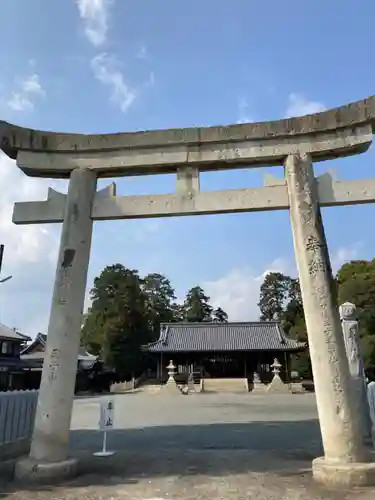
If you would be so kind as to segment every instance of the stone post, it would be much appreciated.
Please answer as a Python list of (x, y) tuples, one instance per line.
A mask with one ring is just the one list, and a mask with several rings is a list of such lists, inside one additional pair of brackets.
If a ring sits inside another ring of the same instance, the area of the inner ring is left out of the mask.
[(60, 244), (48, 330), (46, 349), (39, 396), (29, 459), (19, 461), (16, 466), (16, 474), (17, 478), (40, 479), (52, 478), (52, 476), (67, 476), (74, 473), (77, 465), (76, 461), (67, 459), (68, 440), (76, 377), (81, 327), (92, 235), (91, 209), (96, 189), (96, 174), (88, 169), (77, 169), (72, 171), (70, 178)]
[(194, 377), (193, 372), (189, 372), (188, 378), (187, 389), (188, 387), (188, 392), (195, 392), (195, 390)]
[(365, 379), (365, 374), (359, 339), (359, 326), (357, 318), (356, 306), (352, 303), (346, 302), (340, 306), (339, 310), (347, 357), (349, 364), (349, 368), (355, 399), (357, 413), (361, 418), (360, 424), (361, 424), (362, 435), (365, 443), (371, 443), (371, 425), (367, 395), (367, 389)]
[(342, 486), (373, 484), (375, 468), (374, 464), (370, 464), (360, 434), (359, 420), (356, 412), (338, 309), (336, 301), (329, 255), (318, 200), (318, 196), (311, 157), (307, 154), (297, 153), (287, 157), (285, 164), (285, 173), (288, 191), (293, 239), (307, 329), (318, 411), (324, 451), (324, 457), (313, 460), (313, 474), (315, 479), (328, 485)]

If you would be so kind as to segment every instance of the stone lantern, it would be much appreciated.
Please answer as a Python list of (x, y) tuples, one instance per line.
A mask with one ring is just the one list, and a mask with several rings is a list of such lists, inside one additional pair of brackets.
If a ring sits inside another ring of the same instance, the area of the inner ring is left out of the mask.
[(279, 359), (275, 358), (273, 364), (271, 365), (273, 376), (273, 378), (271, 382), (267, 387), (267, 392), (274, 392), (281, 393), (290, 392), (289, 389), (288, 385), (284, 384), (284, 383), (280, 377), (280, 373), (282, 366), (278, 360)]
[(175, 394), (181, 394), (181, 391), (179, 387), (176, 382), (174, 377), (176, 373), (176, 367), (173, 362), (173, 360), (170, 360), (169, 365), (166, 367), (168, 371), (168, 379), (166, 383), (163, 387), (163, 390), (167, 391), (168, 393)]
[(272, 371), (272, 373), (274, 374), (274, 378), (276, 376), (280, 377), (280, 373), (282, 366), (278, 360), (279, 359), (275, 358), (273, 364), (271, 365)]
[(169, 365), (166, 367), (168, 371), (168, 375), (169, 379), (168, 381), (172, 379), (173, 379), (174, 382), (174, 377), (176, 373), (176, 367), (173, 363), (173, 360), (170, 360)]

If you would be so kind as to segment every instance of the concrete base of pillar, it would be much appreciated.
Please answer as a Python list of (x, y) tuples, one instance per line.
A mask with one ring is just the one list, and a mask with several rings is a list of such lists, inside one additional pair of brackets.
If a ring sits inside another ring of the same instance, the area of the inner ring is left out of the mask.
[(345, 463), (329, 462), (324, 457), (320, 457), (314, 460), (313, 459), (312, 468), (313, 478), (318, 482), (326, 486), (331, 487), (346, 488), (364, 486), (375, 486), (375, 462), (365, 462), (359, 463), (355, 462), (351, 463)]
[(46, 483), (54, 483), (61, 480), (65, 480), (73, 477), (78, 474), (78, 459), (72, 458), (59, 462), (40, 462), (28, 457), (29, 458), (24, 458), (18, 461), (15, 466), (15, 479), (23, 482)]

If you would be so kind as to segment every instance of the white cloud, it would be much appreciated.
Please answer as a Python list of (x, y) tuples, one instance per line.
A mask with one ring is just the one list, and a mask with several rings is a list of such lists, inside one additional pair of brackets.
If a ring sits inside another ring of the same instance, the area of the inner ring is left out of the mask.
[(331, 262), (332, 268), (334, 273), (336, 273), (340, 267), (344, 264), (353, 260), (359, 259), (359, 252), (362, 246), (362, 242), (357, 242), (347, 247), (341, 247), (334, 251), (331, 257)]
[(2, 277), (12, 275), (13, 279), (0, 286), (0, 320), (11, 327), (16, 326), (27, 334), (34, 335), (38, 330), (45, 329), (47, 325), (48, 316), (59, 241), (59, 230), (56, 226), (46, 225), (35, 225), (17, 226), (12, 223), (13, 205), (15, 201), (29, 201), (46, 199), (48, 185), (56, 186), (58, 182), (34, 178), (29, 178), (18, 169), (15, 162), (0, 152), (0, 243), (5, 245)]
[[(227, 313), (230, 321), (245, 321), (258, 320), (260, 314), (257, 304), (259, 301), (260, 291), (260, 287), (266, 275), (271, 272), (279, 272), (291, 276), (297, 276), (297, 271), (294, 259), (278, 258), (269, 265), (261, 272), (256, 272), (248, 268), (235, 268), (221, 278), (215, 281), (207, 281), (201, 285), (211, 300), (211, 304), (215, 307), (221, 306)], [(333, 272), (336, 273), (341, 266), (348, 261), (357, 259), (362, 243), (355, 243), (347, 247), (341, 247), (331, 253), (331, 261)]]
[(242, 97), (238, 99), (237, 106), (237, 110), (238, 118), (236, 123), (240, 124), (252, 122), (254, 121), (248, 114), (248, 109), (249, 107), (248, 102), (246, 98)]
[(7, 104), (13, 111), (24, 111), (33, 109), (33, 104), (29, 98), (20, 94), (21, 93), (13, 92), (10, 98), (8, 99)]
[(17, 226), (12, 223), (12, 219), (13, 205), (15, 201), (27, 201), (42, 200), (46, 198), (47, 190), (47, 182), (40, 179), (27, 177), (17, 167), (15, 161), (11, 160), (2, 153), (0, 155), (0, 190), (1, 194), (0, 215), (0, 231), (2, 242), (8, 247), (7, 258), (9, 262), (14, 262), (18, 265), (22, 262), (36, 262), (41, 256), (41, 250), (43, 250), (45, 260), (46, 255), (44, 252), (46, 245), (51, 244), (50, 233), (45, 226), (35, 225)]
[(322, 102), (316, 101), (310, 101), (300, 94), (292, 93), (288, 96), (289, 103), (286, 112), (286, 118), (306, 115), (324, 111), (326, 108)]
[(84, 28), (85, 34), (90, 43), (96, 47), (101, 46), (106, 40), (108, 30), (109, 10), (114, 1), (110, 0), (77, 0), (77, 5), (80, 16), (84, 23)]
[(31, 94), (44, 95), (44, 91), (40, 83), (39, 76), (38, 74), (34, 73), (23, 80), (21, 84), (23, 91), (29, 94)]
[[(96, 79), (104, 85), (109, 88), (111, 93), (110, 100), (118, 106), (123, 113), (125, 114), (138, 96), (138, 91), (128, 83), (121, 69), (121, 63), (113, 54), (101, 53), (91, 59), (91, 67)], [(80, 16), (83, 21), (86, 38), (93, 46), (98, 47), (102, 46), (107, 40), (109, 15), (114, 0), (76, 0)], [(136, 58), (142, 60), (148, 59), (147, 47), (142, 43), (135, 54)], [(142, 86), (147, 87), (153, 87), (155, 84), (155, 75), (153, 71), (150, 71), (148, 79)]]
[(111, 100), (119, 106), (122, 112), (126, 113), (136, 98), (136, 92), (125, 81), (124, 75), (122, 73), (119, 68), (121, 63), (113, 56), (104, 53), (92, 58), (91, 65), (95, 78), (104, 85), (110, 88), (111, 92)]
[(16, 90), (12, 92), (6, 104), (10, 108), (14, 111), (18, 111), (18, 112), (31, 110), (34, 108), (35, 100), (41, 97), (45, 96), (45, 91), (42, 87), (38, 73), (34, 73), (21, 80), (16, 83)]
[(259, 310), (257, 304), (259, 300), (260, 287), (266, 274), (270, 272), (282, 272), (286, 274), (294, 274), (293, 266), (285, 259), (279, 258), (274, 261), (261, 272), (255, 272), (248, 268), (235, 268), (226, 275), (216, 281), (208, 281), (203, 283), (202, 287), (210, 298), (211, 304), (215, 307), (221, 306), (228, 314), (229, 320), (234, 321), (255, 321), (259, 319)]

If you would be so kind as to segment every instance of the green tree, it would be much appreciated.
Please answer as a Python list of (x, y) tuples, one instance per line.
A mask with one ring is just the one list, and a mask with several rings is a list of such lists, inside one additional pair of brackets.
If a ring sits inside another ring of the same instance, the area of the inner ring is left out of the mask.
[[(287, 277), (287, 283), (286, 298), (284, 310), (281, 316), (281, 324), (286, 334), (291, 338), (299, 342), (308, 343), (307, 331), (301, 293), (299, 281), (298, 279)], [(308, 349), (292, 355), (292, 359), (291, 368), (299, 373), (299, 375), (305, 378), (312, 378), (312, 373), (310, 357)]]
[(100, 310), (96, 304), (93, 308), (92, 305), (85, 314), (83, 318), (83, 323), (81, 331), (81, 344), (92, 354), (97, 355), (101, 355), (103, 350), (104, 340), (105, 342), (104, 333), (104, 325), (105, 319), (104, 314), (104, 310)]
[(172, 322), (183, 322), (185, 317), (185, 311), (184, 306), (185, 305), (174, 302), (171, 306), (172, 314)]
[[(305, 321), (299, 280), (280, 273), (269, 273), (265, 278), (263, 284), (261, 285), (259, 307), (261, 312), (261, 320), (271, 321), (274, 320), (279, 321), (286, 335), (298, 341), (307, 343), (307, 333)], [(306, 378), (311, 378), (311, 366), (309, 352), (307, 348), (306, 350), (292, 356), (292, 370), (298, 371), (300, 375)]]
[(150, 333), (148, 327), (148, 320), (145, 295), (142, 290), (141, 281), (137, 271), (128, 269), (119, 263), (105, 268), (99, 277), (95, 278), (93, 287), (90, 293), (92, 301), (91, 307), (82, 330), (82, 340), (86, 345), (95, 347), (96, 351), (100, 350), (101, 354), (105, 361), (113, 366), (121, 378), (128, 378), (141, 372), (143, 368), (143, 357), (139, 347), (150, 340)]
[[(333, 280), (333, 292), (338, 298), (338, 304), (350, 302), (356, 305), (358, 314), (360, 339), (362, 346), (362, 352), (366, 368), (375, 368), (375, 259), (371, 260), (354, 260), (343, 265), (338, 271)], [(298, 280), (278, 273), (271, 273), (266, 276), (261, 288), (259, 305), (261, 313), (261, 320), (276, 320), (280, 321), (284, 330), (288, 336), (302, 342), (307, 342), (308, 340), (303, 308), (300, 289)], [(293, 357), (292, 367), (302, 374), (306, 374), (311, 370), (308, 350)]]
[[(338, 286), (338, 293), (339, 303), (350, 302), (354, 303), (360, 311), (375, 311), (375, 259), (371, 261), (359, 260), (346, 263), (340, 268), (337, 274), (336, 279)], [(375, 329), (371, 332), (375, 334)], [(367, 315), (369, 320), (371, 317)]]
[(205, 295), (204, 290), (199, 286), (195, 286), (188, 291), (186, 298), (184, 302), (184, 319), (189, 322), (196, 322), (211, 321), (213, 308), (209, 303), (209, 297)]
[(260, 289), (260, 299), (258, 305), (261, 313), (260, 317), (261, 321), (276, 321), (280, 320), (283, 313), (288, 290), (290, 285), (290, 278), (279, 272), (271, 272), (266, 275)]
[(145, 296), (146, 307), (152, 340), (158, 340), (160, 333), (160, 324), (164, 322), (173, 322), (175, 312), (172, 306), (172, 301), (176, 298), (174, 290), (168, 278), (158, 273), (151, 273), (144, 277), (142, 281), (142, 290)]
[(292, 337), (299, 341), (303, 342), (307, 342), (307, 333), (305, 323), (304, 313), (300, 288), (299, 281), (300, 280), (286, 276), (285, 278), (286, 290), (283, 310), (280, 315), (280, 318), (284, 331)]
[(375, 367), (375, 259), (369, 261), (363, 260), (354, 260), (344, 264), (339, 270), (336, 277), (339, 303), (350, 302), (356, 305), (358, 314), (360, 338), (365, 367), (370, 368)]
[(212, 319), (214, 322), (223, 323), (229, 322), (228, 321), (228, 316), (227, 314), (222, 308), (218, 307), (213, 312)]

